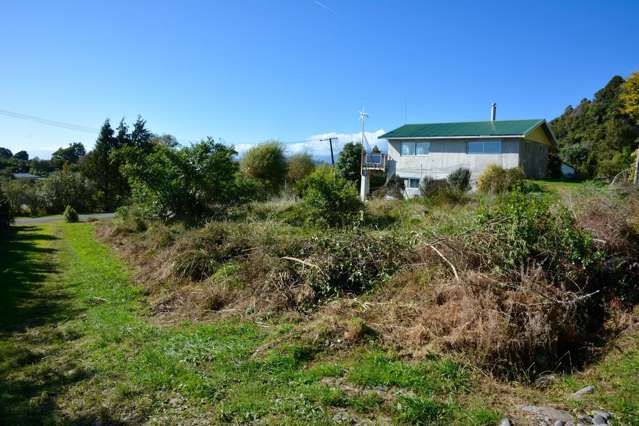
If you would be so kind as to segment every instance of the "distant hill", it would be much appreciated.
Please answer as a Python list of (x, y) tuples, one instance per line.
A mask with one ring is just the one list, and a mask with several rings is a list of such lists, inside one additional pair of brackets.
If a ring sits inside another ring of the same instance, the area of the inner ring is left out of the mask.
[(631, 166), (631, 155), (639, 143), (639, 126), (626, 114), (621, 110), (622, 104), (620, 97), (625, 81), (621, 76), (614, 76), (603, 89), (596, 92), (593, 99), (584, 98), (576, 107), (568, 106), (563, 114), (550, 122), (552, 128), (558, 140), (559, 148), (559, 156), (561, 160), (575, 167), (577, 172), (583, 177), (612, 176)]

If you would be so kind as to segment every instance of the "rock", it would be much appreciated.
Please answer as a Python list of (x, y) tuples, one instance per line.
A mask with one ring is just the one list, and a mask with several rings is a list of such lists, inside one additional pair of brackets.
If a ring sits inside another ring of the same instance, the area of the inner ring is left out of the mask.
[(500, 421), (499, 426), (512, 426), (512, 424), (509, 419), (510, 418), (505, 417)]
[(575, 399), (580, 399), (585, 395), (594, 392), (594, 387), (592, 386), (587, 386), (577, 391), (570, 396), (570, 398)]
[(593, 424), (593, 420), (591, 416), (585, 415), (580, 415), (578, 419), (581, 424), (589, 425)]
[(553, 426), (565, 426), (565, 422), (561, 420), (558, 420), (554, 422)]
[(598, 414), (593, 417), (593, 424), (598, 425), (606, 425), (607, 423), (607, 419), (602, 416)]
[(593, 417), (600, 416), (604, 418), (607, 422), (612, 417), (611, 413), (604, 411), (597, 410), (593, 410), (591, 413), (591, 414)]
[(573, 422), (574, 420), (573, 416), (569, 412), (548, 406), (534, 406), (531, 405), (527, 406), (521, 406), (522, 411), (532, 414), (538, 418), (545, 420), (546, 418), (555, 421), (559, 420), (565, 422)]

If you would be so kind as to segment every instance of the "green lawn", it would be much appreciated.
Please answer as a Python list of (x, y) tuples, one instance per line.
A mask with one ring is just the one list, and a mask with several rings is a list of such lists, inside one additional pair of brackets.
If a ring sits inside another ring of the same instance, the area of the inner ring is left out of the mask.
[(327, 356), (314, 347), (292, 342), (255, 354), (256, 349), (286, 333), (292, 325), (285, 322), (259, 323), (231, 320), (202, 324), (156, 325), (151, 321), (141, 289), (131, 284), (127, 269), (108, 248), (95, 241), (93, 224), (48, 224), (38, 227), (18, 227), (10, 241), (2, 241), (0, 261), (0, 424), (94, 424), (98, 419), (104, 424), (238, 423), (259, 421), (269, 424), (319, 424), (348, 423), (349, 419), (384, 419), (398, 423), (445, 424), (494, 424), (500, 417), (471, 392), (476, 380), (468, 367), (448, 359), (434, 356), (419, 362), (407, 362), (392, 351), (369, 345), (347, 353)]

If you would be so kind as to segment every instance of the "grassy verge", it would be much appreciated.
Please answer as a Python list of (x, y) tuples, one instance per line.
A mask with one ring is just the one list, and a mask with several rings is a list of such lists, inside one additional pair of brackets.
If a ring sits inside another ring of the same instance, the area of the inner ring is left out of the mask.
[(96, 421), (119, 424), (234, 423), (257, 421), (274, 424), (333, 424), (358, 419), (387, 419), (401, 423), (492, 424), (499, 416), (469, 395), (475, 381), (466, 366), (437, 356), (411, 363), (384, 349), (366, 346), (330, 360), (311, 346), (292, 343), (254, 354), (258, 348), (286, 332), (291, 324), (245, 322), (238, 320), (215, 321), (209, 324), (182, 323), (175, 326), (158, 326), (148, 321), (142, 290), (130, 284), (128, 271), (109, 249), (95, 241), (92, 224), (50, 224), (39, 227), (22, 227), (2, 249), (0, 299), (3, 305), (0, 320), (0, 418), (7, 424), (92, 424)]

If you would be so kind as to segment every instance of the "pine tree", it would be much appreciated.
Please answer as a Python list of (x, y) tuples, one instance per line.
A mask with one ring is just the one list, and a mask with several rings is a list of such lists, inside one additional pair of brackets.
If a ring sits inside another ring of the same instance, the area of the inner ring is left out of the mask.
[(95, 182), (98, 192), (98, 202), (102, 209), (110, 211), (116, 207), (119, 194), (115, 193), (116, 181), (119, 175), (119, 170), (111, 164), (111, 153), (117, 146), (117, 142), (109, 119), (107, 119), (101, 128), (94, 149), (88, 154), (83, 166), (82, 171), (84, 175)]
[(149, 152), (152, 148), (152, 143), (150, 142), (153, 135), (146, 127), (146, 121), (139, 115), (133, 126), (133, 129), (131, 133), (131, 141), (134, 147), (141, 148), (144, 152)]

